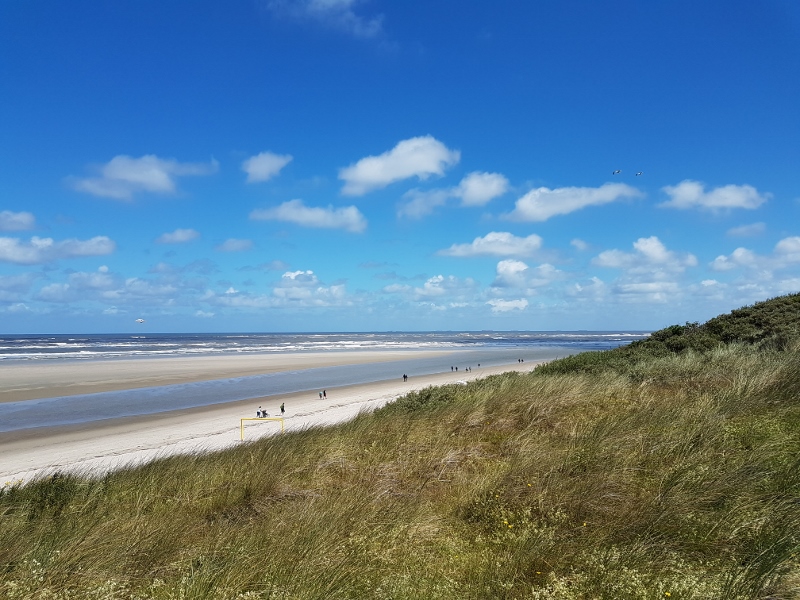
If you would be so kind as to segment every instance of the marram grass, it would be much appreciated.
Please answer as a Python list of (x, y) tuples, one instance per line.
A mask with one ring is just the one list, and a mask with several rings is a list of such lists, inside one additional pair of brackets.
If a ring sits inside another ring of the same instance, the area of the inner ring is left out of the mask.
[(59, 475), (24, 486), (5, 485), (0, 499), (0, 597), (15, 600), (80, 598), (170, 600), (425, 598), (506, 599), (777, 599), (800, 598), (800, 350), (796, 345), (778, 350), (733, 344), (702, 352), (652, 358), (623, 373), (614, 369), (588, 374), (541, 370), (490, 377), (465, 385), (427, 388), (340, 426), (276, 436), (216, 454), (167, 458), (98, 479)]

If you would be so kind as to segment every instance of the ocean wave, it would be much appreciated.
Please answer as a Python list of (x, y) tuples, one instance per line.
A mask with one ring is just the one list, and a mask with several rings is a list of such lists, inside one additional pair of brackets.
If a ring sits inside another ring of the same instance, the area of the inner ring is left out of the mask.
[(393, 332), (343, 333), (228, 334), (80, 335), (38, 335), (0, 337), (0, 361), (58, 360), (73, 359), (81, 360), (171, 356), (185, 356), (257, 353), (310, 352), (328, 351), (443, 350), (465, 348), (513, 348), (565, 346), (589, 350), (609, 349), (648, 336), (646, 332), (621, 331), (531, 332), (481, 332)]

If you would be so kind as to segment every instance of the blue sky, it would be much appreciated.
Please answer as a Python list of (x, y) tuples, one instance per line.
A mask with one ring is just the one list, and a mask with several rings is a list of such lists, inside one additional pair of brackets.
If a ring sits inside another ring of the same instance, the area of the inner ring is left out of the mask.
[(0, 22), (0, 333), (652, 329), (709, 317), (800, 288), (800, 2), (786, 1), (542, 2), (447, 0), (392, 2), (377, 0), (88, 1), (1, 0)]

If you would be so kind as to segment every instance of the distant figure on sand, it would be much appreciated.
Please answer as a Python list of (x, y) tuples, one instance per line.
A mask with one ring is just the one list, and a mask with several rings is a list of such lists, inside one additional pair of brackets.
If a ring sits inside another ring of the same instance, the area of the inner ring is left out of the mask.
[(322, 394), (323, 396), (323, 398), (327, 398), (326, 390), (323, 390)]
[(262, 417), (262, 408), (260, 405), (257, 411), (257, 417), (260, 418)]
[(282, 418), (285, 412), (285, 407), (284, 403), (281, 403), (280, 407), (281, 413)]
[(323, 397), (323, 393), (321, 392), (319, 392), (319, 398), (322, 399)]
[(408, 378), (408, 377), (405, 373), (403, 376), (403, 381), (406, 382)]

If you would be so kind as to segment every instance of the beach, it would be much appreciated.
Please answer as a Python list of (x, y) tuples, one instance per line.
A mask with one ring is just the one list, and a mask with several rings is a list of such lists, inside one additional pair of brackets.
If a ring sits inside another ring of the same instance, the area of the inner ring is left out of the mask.
[[(280, 423), (272, 421), (244, 421), (244, 442), (241, 438), (241, 420), (255, 417), (260, 406), (273, 417), (280, 416), (280, 404), (285, 405), (284, 426), (286, 432), (339, 423), (351, 419), (363, 411), (373, 410), (411, 391), (434, 385), (462, 382), (512, 370), (529, 371), (541, 360), (415, 376), (411, 374), (406, 382), (401, 373), (394, 379), (325, 388), (325, 399), (315, 390), (262, 396), (186, 409), (88, 422), (56, 427), (40, 427), (0, 433), (0, 486), (21, 483), (59, 471), (98, 477), (109, 471), (180, 453), (199, 453), (216, 451), (280, 432)], [(299, 378), (306, 369), (384, 362), (400, 362), (406, 358), (439, 357), (447, 353), (434, 351), (352, 351), (155, 358), (96, 361), (73, 361), (58, 364), (32, 363), (0, 365), (0, 402), (27, 402), (70, 395), (134, 389), (276, 373), (297, 372)]]
[(208, 356), (110, 359), (101, 361), (85, 360), (18, 362), (0, 365), (0, 403), (129, 389), (250, 376), (303, 369), (383, 362), (395, 362), (403, 359), (441, 356), (448, 353), (441, 351), (409, 351), (394, 351), (303, 352), (262, 354), (239, 354)]

